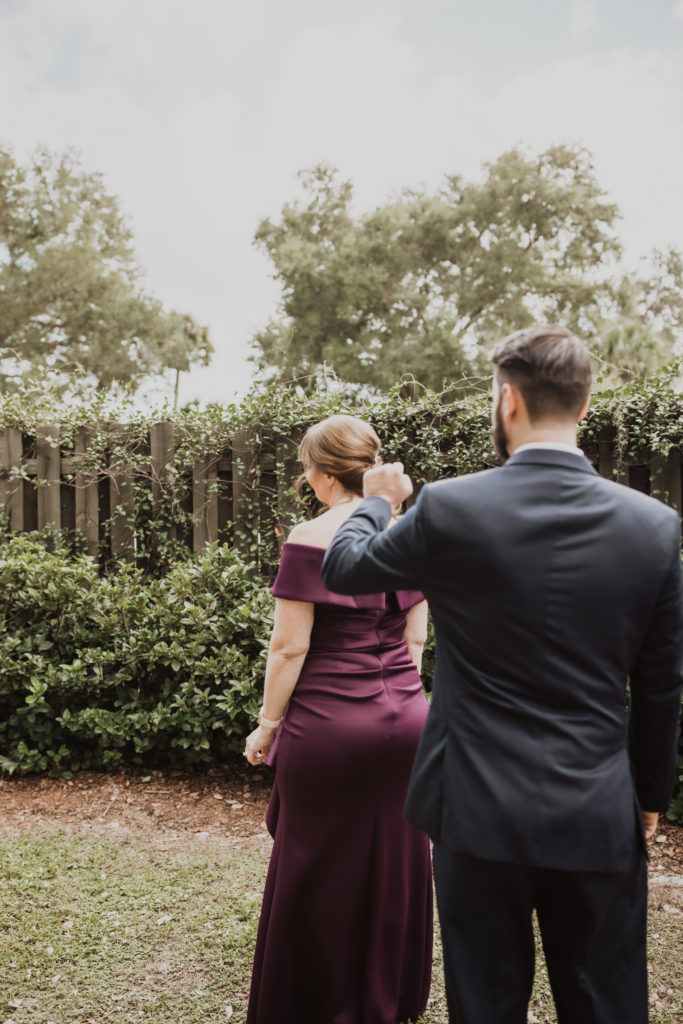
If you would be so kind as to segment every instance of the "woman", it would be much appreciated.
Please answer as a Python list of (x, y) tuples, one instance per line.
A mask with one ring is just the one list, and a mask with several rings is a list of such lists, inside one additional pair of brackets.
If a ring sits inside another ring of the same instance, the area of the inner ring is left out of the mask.
[(278, 732), (275, 782), (267, 819), (274, 841), (258, 932), (247, 1024), (392, 1024), (418, 1018), (426, 1006), (431, 970), (432, 932), (431, 872), (427, 837), (403, 820), (402, 811), (409, 774), (427, 710), (418, 672), (426, 634), (427, 606), (417, 591), (346, 597), (325, 590), (319, 576), (324, 552), (338, 528), (362, 500), (362, 474), (378, 461), (380, 443), (373, 429), (361, 419), (338, 415), (309, 428), (298, 450), (305, 478), (328, 511), (296, 527), (284, 547), (275, 585), (276, 609), (259, 724), (246, 741), (245, 755), (251, 764), (263, 764)]

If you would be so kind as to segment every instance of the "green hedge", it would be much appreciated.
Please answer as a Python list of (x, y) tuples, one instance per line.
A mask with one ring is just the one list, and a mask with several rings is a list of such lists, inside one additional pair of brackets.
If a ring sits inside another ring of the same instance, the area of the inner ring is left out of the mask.
[(161, 579), (145, 579), (140, 570), (121, 564), (118, 572), (101, 576), (93, 559), (83, 555), (73, 558), (63, 545), (44, 536), (27, 534), (14, 537), (0, 548), (0, 593), (3, 599), (0, 626), (0, 766), (7, 771), (72, 771), (82, 768), (112, 767), (124, 761), (142, 765), (187, 767), (241, 750), (243, 738), (258, 712), (273, 603), (265, 587), (229, 549), (216, 547), (191, 560), (178, 563)]
[[(95, 561), (86, 555), (75, 557), (59, 538), (48, 532), (15, 536), (0, 548), (0, 592), (3, 596), (0, 624), (0, 770), (23, 773), (47, 770), (65, 775), (82, 768), (111, 768), (125, 762), (143, 767), (187, 768), (240, 752), (260, 706), (273, 606), (267, 587), (226, 547), (212, 547), (192, 559), (178, 563), (161, 579), (145, 578), (142, 571), (121, 563), (118, 572), (102, 576)], [(679, 784), (668, 816), (683, 823), (683, 749), (679, 758)], [(433, 633), (431, 629), (422, 672), (426, 688), (430, 690), (433, 667)]]

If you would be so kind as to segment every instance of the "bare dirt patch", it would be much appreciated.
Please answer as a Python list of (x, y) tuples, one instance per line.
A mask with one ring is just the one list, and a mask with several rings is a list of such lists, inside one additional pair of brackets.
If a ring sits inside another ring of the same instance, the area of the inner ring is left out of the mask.
[(237, 763), (205, 770), (201, 773), (153, 772), (146, 775), (130, 772), (115, 773), (81, 772), (71, 780), (36, 777), (9, 779), (0, 777), (0, 832), (42, 834), (58, 831), (97, 834), (110, 837), (125, 836), (148, 842), (156, 848), (206, 839), (237, 846), (268, 841), (264, 820), (272, 781), (272, 772), (266, 768), (253, 769), (245, 764)]
[[(236, 846), (253, 845), (268, 841), (264, 820), (274, 773), (268, 768), (253, 769), (240, 761), (228, 765), (210, 768), (200, 773), (152, 772), (147, 775), (125, 771), (117, 773), (81, 772), (72, 780), (33, 777), (12, 779), (0, 778), (0, 832), (48, 833), (58, 831), (129, 837), (150, 842), (155, 848), (206, 839)], [(653, 877), (683, 876), (683, 827), (662, 819), (657, 837), (650, 843), (650, 872)]]
[(661, 818), (658, 832), (654, 839), (648, 844), (650, 856), (650, 872), (652, 876), (669, 875), (683, 876), (683, 827)]

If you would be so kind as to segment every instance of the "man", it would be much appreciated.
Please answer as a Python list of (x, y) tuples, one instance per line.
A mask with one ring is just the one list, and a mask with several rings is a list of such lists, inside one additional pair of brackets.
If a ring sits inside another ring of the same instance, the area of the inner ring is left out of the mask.
[(535, 966), (531, 913), (536, 909), (560, 1024), (643, 1024), (647, 1021), (645, 836), (652, 836), (671, 795), (680, 700), (681, 640), (680, 524), (676, 513), (655, 500), (600, 477), (576, 446), (576, 425), (588, 408), (591, 360), (583, 344), (565, 328), (544, 325), (515, 332), (494, 349), (494, 439), (507, 463), (501, 468), (425, 486), (413, 508), (387, 531), (392, 509), (412, 492), (400, 463), (374, 468), (365, 475), (365, 500), (337, 533), (323, 562), (322, 579), (329, 589), (346, 594), (419, 587), (428, 598), (436, 630), (437, 657), (431, 709), (416, 758), (405, 816), (432, 836), (450, 1020), (459, 1024), (524, 1024)]

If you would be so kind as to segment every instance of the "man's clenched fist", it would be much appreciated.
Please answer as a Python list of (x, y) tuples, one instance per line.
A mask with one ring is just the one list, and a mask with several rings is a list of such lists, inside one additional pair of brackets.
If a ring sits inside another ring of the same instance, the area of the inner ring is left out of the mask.
[(377, 496), (384, 498), (393, 507), (397, 507), (408, 497), (412, 494), (413, 488), (410, 478), (405, 474), (403, 464), (398, 462), (376, 466), (366, 471), (363, 477), (363, 487), (364, 497)]

